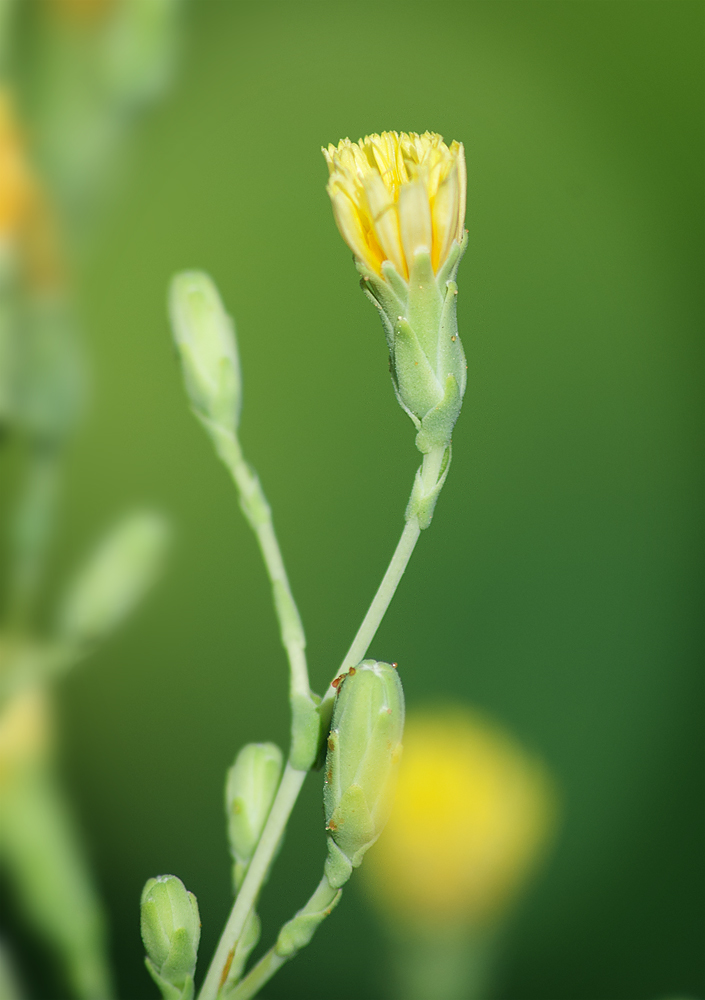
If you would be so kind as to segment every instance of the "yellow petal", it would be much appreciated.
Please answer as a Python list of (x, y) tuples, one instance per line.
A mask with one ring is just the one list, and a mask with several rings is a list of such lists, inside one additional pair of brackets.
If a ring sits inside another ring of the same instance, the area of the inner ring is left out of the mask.
[(398, 273), (404, 278), (408, 278), (401, 242), (398, 215), (393, 195), (387, 188), (379, 174), (369, 174), (364, 181), (364, 187), (371, 220), (378, 243), (386, 258), (391, 261)]
[(399, 210), (401, 237), (402, 245), (409, 270), (412, 269), (415, 252), (424, 247), (430, 254), (432, 247), (432, 228), (430, 208), (425, 184), (419, 179), (408, 183), (402, 186), (399, 193)]
[(323, 150), (330, 176), (328, 189), (341, 233), (357, 257), (379, 274), (383, 260), (388, 259), (405, 279), (415, 252), (422, 246), (431, 252), (434, 270), (438, 271), (447, 256), (454, 239), (461, 240), (463, 235), (466, 191), (464, 151), (461, 144), (454, 142), (448, 147), (438, 133), (408, 133), (385, 132), (367, 136), (356, 143), (346, 139)]
[(457, 235), (459, 203), (460, 194), (457, 163), (452, 166), (448, 175), (438, 188), (432, 203), (433, 246), (432, 257), (432, 264), (434, 272), (438, 271), (441, 263), (446, 259), (453, 241)]
[(467, 175), (464, 148), (463, 144), (454, 142), (451, 147), (451, 152), (457, 151), (457, 163), (459, 192), (458, 215), (458, 225), (456, 238), (458, 242), (462, 242), (465, 226), (467, 186)]
[(359, 212), (344, 190), (329, 187), (329, 193), (331, 198), (335, 219), (341, 235), (356, 257), (378, 274), (381, 274), (381, 265), (383, 258), (381, 252), (375, 250), (365, 232)]

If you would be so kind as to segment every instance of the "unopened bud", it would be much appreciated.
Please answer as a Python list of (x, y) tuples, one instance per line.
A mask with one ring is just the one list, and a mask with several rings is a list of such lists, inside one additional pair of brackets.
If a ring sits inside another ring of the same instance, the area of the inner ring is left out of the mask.
[(144, 888), (141, 899), (141, 934), (147, 954), (146, 963), (149, 972), (160, 989), (165, 1000), (191, 1000), (194, 990), (194, 978), (201, 927), (196, 897), (186, 889), (180, 879), (170, 874), (148, 880)]
[(359, 866), (365, 853), (382, 832), (390, 813), (402, 747), (401, 743), (404, 721), (404, 700), (402, 686), (395, 668), (389, 664), (367, 660), (345, 674), (338, 691), (334, 707), (325, 766), (324, 802), (329, 855), (326, 864), (326, 874), (331, 886), (338, 888), (346, 882), (354, 868)]
[(194, 409), (200, 416), (234, 432), (238, 427), (242, 398), (241, 373), (233, 323), (225, 311), (217, 289), (211, 278), (204, 273), (192, 271), (179, 274), (172, 281), (169, 299), (169, 308), (174, 339), (179, 353), (186, 388)]
[(258, 843), (278, 788), (283, 762), (283, 753), (274, 743), (251, 743), (241, 749), (227, 775), (225, 796), (230, 846), (235, 864), (235, 883), (239, 886)]
[(165, 552), (168, 530), (164, 518), (154, 513), (140, 512), (129, 516), (116, 526), (99, 546), (73, 585), (59, 614), (59, 628), (63, 638), (69, 642), (79, 644), (92, 643), (114, 629), (129, 613), (142, 597), (154, 580), (161, 566)]

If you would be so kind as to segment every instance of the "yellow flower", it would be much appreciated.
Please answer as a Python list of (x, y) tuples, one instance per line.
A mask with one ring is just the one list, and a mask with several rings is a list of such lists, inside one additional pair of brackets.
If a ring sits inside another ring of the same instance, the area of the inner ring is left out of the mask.
[(454, 242), (460, 243), (463, 237), (466, 201), (466, 171), (463, 145), (455, 141), (448, 147), (439, 134), (427, 132), (423, 134), (385, 132), (368, 136), (356, 143), (346, 139), (323, 150), (330, 172), (328, 187), (338, 228), (357, 259), (371, 271), (383, 277), (382, 264), (387, 259), (407, 282), (415, 254), (421, 247), (429, 252), (434, 273), (438, 273)]
[(555, 799), (553, 787), (542, 765), (527, 755), (508, 735), (482, 717), (458, 707), (408, 716), (404, 737), (404, 749), (394, 807), (389, 823), (377, 846), (370, 852), (366, 870), (372, 891), (384, 909), (403, 921), (429, 926), (487, 923), (501, 913), (516, 895), (545, 846), (554, 825)]
[(0, 240), (7, 241), (15, 238), (25, 225), (31, 211), (35, 193), (33, 180), (24, 149), (21, 135), (14, 115), (11, 96), (5, 87), (0, 87)]

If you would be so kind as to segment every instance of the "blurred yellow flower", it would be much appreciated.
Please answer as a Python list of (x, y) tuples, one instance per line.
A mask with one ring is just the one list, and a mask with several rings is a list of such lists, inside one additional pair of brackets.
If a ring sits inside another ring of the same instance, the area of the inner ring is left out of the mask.
[(0, 249), (6, 247), (21, 259), (24, 272), (31, 287), (44, 290), (59, 286), (63, 280), (63, 267), (60, 253), (56, 219), (48, 200), (32, 168), (23, 134), (16, 116), (11, 93), (8, 88), (0, 85)]
[(31, 210), (34, 197), (34, 183), (25, 153), (21, 135), (15, 119), (11, 98), (7, 88), (0, 87), (0, 241), (10, 241), (16, 237), (25, 224)]
[(27, 766), (34, 763), (46, 754), (51, 736), (50, 713), (46, 694), (41, 688), (32, 686), (22, 690), (7, 701), (0, 712), (0, 790)]
[(104, 20), (117, 4), (117, 0), (47, 0), (47, 7), (65, 21), (81, 26), (91, 26)]
[(466, 201), (466, 171), (463, 145), (454, 141), (448, 147), (439, 134), (427, 132), (423, 134), (385, 132), (368, 136), (356, 143), (346, 139), (323, 150), (329, 169), (328, 190), (339, 230), (358, 260), (377, 275), (383, 276), (381, 265), (387, 259), (407, 282), (416, 251), (424, 247), (430, 253), (434, 274), (443, 265), (454, 241), (460, 243), (463, 236)]
[(398, 919), (423, 925), (484, 924), (501, 914), (515, 896), (546, 845), (553, 828), (556, 809), (554, 788), (544, 768), (499, 728), (477, 714), (457, 707), (409, 715), (404, 734), (404, 749), (395, 804), (390, 821), (378, 844), (371, 850), (365, 868), (370, 888), (382, 907)]

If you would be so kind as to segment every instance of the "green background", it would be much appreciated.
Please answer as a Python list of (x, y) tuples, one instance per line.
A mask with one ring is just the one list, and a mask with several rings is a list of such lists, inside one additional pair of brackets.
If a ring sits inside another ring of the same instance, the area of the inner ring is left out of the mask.
[[(399, 663), (409, 706), (455, 697), (489, 711), (548, 762), (561, 789), (562, 823), (554, 852), (509, 929), (497, 987), (500, 1000), (638, 1000), (702, 992), (701, 676), (699, 667), (700, 489), (698, 473), (702, 246), (702, 3), (696, 2), (245, 3), (201, 0), (186, 8), (180, 68), (169, 96), (140, 123), (126, 180), (80, 274), (80, 309), (95, 375), (91, 412), (71, 454), (54, 574), (57, 583), (113, 517), (142, 501), (168, 513), (175, 530), (167, 577), (127, 628), (60, 688), (63, 758), (110, 914), (123, 999), (155, 996), (142, 965), (137, 902), (147, 876), (176, 872), (198, 896), (203, 922), (202, 973), (230, 905), (229, 872), (222, 807), (223, 773), (245, 740), (287, 740), (286, 674), (263, 570), (227, 477), (187, 408), (164, 316), (167, 281), (178, 268), (210, 270), (236, 320), (245, 379), (242, 441), (268, 495), (307, 632), (313, 686), (323, 690), (342, 657), (394, 549), (417, 460), (411, 424), (393, 399), (380, 321), (358, 290), (356, 271), (332, 221), (320, 145), (385, 129), (433, 130), (464, 142), (467, 155), (469, 249), (460, 271), (459, 322), (470, 370), (448, 483), (371, 653)], [(314, 941), (265, 991), (267, 998), (385, 999), (385, 939), (355, 880)], [(262, 905), (266, 942), (314, 888), (324, 856), (319, 776), (308, 781)]]

